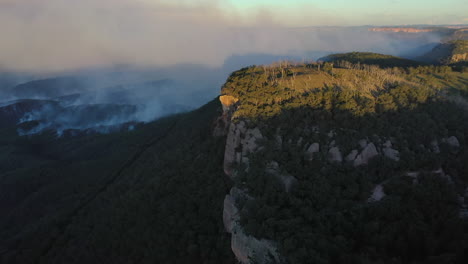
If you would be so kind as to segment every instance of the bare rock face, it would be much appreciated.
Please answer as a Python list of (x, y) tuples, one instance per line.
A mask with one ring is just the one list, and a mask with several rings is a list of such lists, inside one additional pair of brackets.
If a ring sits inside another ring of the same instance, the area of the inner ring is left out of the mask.
[(229, 176), (230, 177), (232, 177), (233, 172), (232, 170), (233, 166), (238, 158), (237, 157), (236, 150), (240, 144), (241, 142), (241, 133), (244, 129), (245, 125), (242, 121), (238, 124), (232, 123), (231, 122), (227, 138), (225, 150), (224, 161), (224, 168), (225, 174)]
[(224, 96), (220, 96), (219, 98), (223, 108), (223, 111), (226, 112), (231, 111), (233, 106), (237, 104), (239, 101), (239, 99), (229, 95), (222, 95)]
[(266, 264), (273, 263), (280, 263), (280, 258), (275, 245), (272, 241), (261, 239), (260, 240), (246, 234), (239, 222), (240, 219), (239, 210), (236, 205), (236, 200), (246, 196), (250, 200), (253, 198), (247, 196), (243, 191), (237, 188), (232, 188), (230, 194), (226, 196), (224, 201), (223, 220), (226, 231), (231, 234), (231, 249), (239, 262), (245, 264), (258, 263)]
[(392, 147), (387, 147), (383, 149), (383, 152), (386, 157), (395, 161), (399, 161), (400, 160), (399, 155), (399, 151), (391, 148)]
[(264, 264), (280, 263), (280, 258), (278, 253), (276, 247), (272, 241), (265, 240), (263, 239), (259, 240), (251, 236), (245, 234), (243, 230), (239, 225), (232, 232), (231, 244), (231, 248), (234, 254), (239, 262), (245, 264), (249, 264), (253, 263)]
[(224, 200), (223, 219), (224, 226), (227, 232), (231, 233), (233, 229), (235, 224), (234, 221), (239, 218), (239, 212), (235, 204), (235, 200), (232, 196), (228, 194), (225, 198)]
[(358, 166), (363, 165), (368, 163), (368, 161), (378, 155), (377, 149), (373, 143), (369, 143), (356, 158), (354, 161), (354, 166)]
[(262, 134), (258, 128), (251, 129), (247, 129), (244, 120), (237, 123), (231, 122), (227, 138), (224, 157), (224, 170), (226, 174), (230, 177), (234, 177), (233, 172), (234, 165), (243, 163), (248, 166), (249, 160), (246, 156), (247, 154), (252, 153), (260, 149), (256, 141), (263, 138)]
[(256, 151), (258, 148), (257, 140), (262, 139), (263, 137), (259, 129), (257, 128), (253, 128), (255, 129), (249, 129), (245, 131), (245, 135), (244, 139), (241, 140), (242, 152), (244, 154), (252, 153)]
[(320, 150), (320, 144), (318, 143), (314, 143), (309, 146), (309, 147), (306, 151), (306, 159), (311, 161), (312, 160), (313, 160), (314, 153), (318, 153)]
[(357, 150), (353, 150), (346, 156), (345, 160), (349, 162), (354, 161), (359, 153)]
[(341, 163), (343, 160), (342, 154), (339, 148), (337, 147), (333, 147), (329, 150), (328, 155), (328, 157), (329, 161), (334, 162)]
[(455, 136), (453, 136), (447, 139), (444, 139), (444, 143), (445, 142), (452, 147), (457, 148), (461, 147), (460, 146), (460, 144), (458, 140)]
[(371, 196), (368, 200), (368, 202), (375, 202), (379, 201), (384, 198), (386, 194), (384, 192), (382, 184), (378, 184), (380, 185), (376, 185)]
[(456, 63), (462, 61), (467, 61), (468, 59), (468, 53), (463, 53), (459, 54), (455, 54), (450, 58), (450, 62), (452, 63)]

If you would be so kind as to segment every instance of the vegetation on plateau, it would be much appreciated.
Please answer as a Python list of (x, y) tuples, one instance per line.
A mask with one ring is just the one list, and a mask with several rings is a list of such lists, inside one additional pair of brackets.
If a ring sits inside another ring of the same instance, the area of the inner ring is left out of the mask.
[[(460, 217), (459, 197), (463, 197), (468, 183), (467, 149), (468, 119), (466, 97), (468, 90), (468, 74), (447, 66), (413, 66), (395, 67), (385, 63), (383, 68), (338, 60), (333, 64), (329, 62), (321, 63), (299, 64), (285, 62), (267, 66), (253, 66), (234, 72), (223, 87), (222, 93), (240, 99), (233, 119), (246, 121), (248, 126), (260, 128), (263, 134), (260, 151), (250, 155), (248, 169), (239, 166), (240, 174), (235, 183), (237, 187), (246, 190), (252, 198), (241, 202), (242, 224), (249, 234), (277, 242), (281, 254), (287, 263), (466, 263), (468, 246), (468, 222)], [(349, 163), (337, 164), (328, 159), (328, 146), (336, 144), (345, 155), (358, 147), (358, 142), (365, 138), (379, 147), (389, 139), (400, 152), (399, 162), (379, 155), (367, 165), (356, 167)], [(271, 160), (277, 162), (283, 172), (294, 176), (298, 181), (297, 186), (290, 192), (285, 191), (280, 181), (265, 170)], [(367, 202), (377, 184), (382, 184), (386, 196), (379, 202)], [(320, 151), (310, 161), (304, 153), (309, 143), (320, 143)], [(442, 141), (449, 136), (456, 136), (460, 142), (460, 148), (455, 149)], [(417, 184), (407, 173), (417, 171), (420, 175)], [(449, 176), (450, 180), (433, 172), (441, 169)], [(440, 142), (440, 151), (433, 151), (433, 142)]]

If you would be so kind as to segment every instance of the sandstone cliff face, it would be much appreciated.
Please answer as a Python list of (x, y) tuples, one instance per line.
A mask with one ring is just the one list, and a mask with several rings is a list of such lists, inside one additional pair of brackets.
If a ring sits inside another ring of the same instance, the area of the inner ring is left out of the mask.
[(370, 28), (369, 31), (378, 32), (384, 32), (403, 33), (420, 33), (431, 32), (435, 30), (433, 29), (429, 29), (415, 28), (397, 27), (380, 27), (378, 28)]
[(464, 53), (462, 54), (454, 54), (450, 59), (450, 63), (455, 63), (463, 61), (467, 61), (468, 59), (468, 53)]
[(227, 137), (227, 141), (225, 150), (224, 163), (224, 170), (227, 175), (232, 178), (236, 177), (235, 176), (233, 168), (237, 165), (243, 164), (248, 166), (249, 164), (247, 155), (254, 152), (258, 150), (259, 147), (257, 141), (262, 139), (263, 135), (257, 127), (252, 129), (246, 128), (246, 124), (243, 120), (237, 123), (231, 122), (229, 126), (229, 131)]
[(241, 263), (253, 263), (253, 262), (261, 264), (281, 263), (279, 254), (278, 253), (274, 242), (263, 239), (258, 239), (245, 233), (243, 228), (240, 224), (240, 220), (239, 209), (237, 205), (239, 199), (254, 199), (246, 195), (244, 191), (234, 187), (226, 197), (224, 201), (223, 221), (227, 232), (231, 234), (231, 248), (237, 260)]
[[(247, 195), (245, 191), (234, 186), (225, 198), (224, 202), (223, 217), (223, 221), (226, 231), (231, 234), (231, 248), (238, 261), (244, 264), (257, 263), (262, 264), (277, 263), (281, 263), (274, 241), (262, 239), (258, 239), (245, 233), (243, 228), (240, 223), (240, 211), (243, 209), (238, 207), (238, 201), (242, 199), (255, 199)], [(235, 111), (238, 100), (231, 96), (221, 96), (220, 100), (223, 106), (223, 116), (226, 120), (229, 128), (227, 134), (227, 139), (224, 158), (224, 171), (227, 176), (234, 180), (236, 176), (235, 168), (239, 165), (249, 166), (249, 162), (248, 155), (260, 149), (257, 141), (264, 138), (259, 128), (248, 128), (245, 121), (233, 122), (232, 115)], [(286, 174), (279, 174), (279, 164), (272, 163), (267, 172), (274, 174), (283, 182), (286, 190), (290, 190), (296, 181), (294, 177)]]

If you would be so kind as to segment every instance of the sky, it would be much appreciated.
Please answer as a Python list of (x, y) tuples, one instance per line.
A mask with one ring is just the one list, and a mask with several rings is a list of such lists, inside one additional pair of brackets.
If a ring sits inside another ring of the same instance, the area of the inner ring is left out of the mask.
[[(335, 25), (384, 25), (407, 24), (468, 24), (468, 1), (464, 0), (287, 0), (227, 0), (226, 8), (234, 7), (238, 9), (242, 12), (253, 13), (259, 10), (268, 10), (284, 23), (292, 26)], [(319, 18), (326, 18), (321, 21), (313, 18), (318, 15)]]
[(442, 1), (426, 0), (329, 0), (325, 1), (301, 0), (89, 0), (0, 0), (0, 31), (2, 40), (0, 44), (0, 69), (27, 71), (63, 71), (98, 66), (126, 64), (139, 66), (189, 64), (202, 64), (217, 67), (223, 64), (226, 59), (235, 54), (264, 53), (276, 55), (293, 54), (312, 50), (341, 51), (363, 49), (369, 46), (382, 46), (384, 52), (401, 49), (389, 39), (370, 36), (366, 33), (361, 35), (345, 33), (324, 36), (322, 32), (306, 33), (288, 30), (305, 27), (320, 26), (394, 25), (417, 24), (468, 24), (468, 0), (446, 0)]
[[(166, 0), (166, 2), (193, 6), (206, 4), (220, 7), (228, 14), (237, 12), (238, 17), (244, 15), (247, 21), (256, 15), (264, 13), (271, 15), (270, 19), (283, 25), (292, 26), (321, 26), (325, 25), (334, 26), (386, 25), (425, 24), (468, 24), (468, 1), (464, 0), (214, 0)], [(139, 0), (149, 3), (162, 2), (159, 0)]]

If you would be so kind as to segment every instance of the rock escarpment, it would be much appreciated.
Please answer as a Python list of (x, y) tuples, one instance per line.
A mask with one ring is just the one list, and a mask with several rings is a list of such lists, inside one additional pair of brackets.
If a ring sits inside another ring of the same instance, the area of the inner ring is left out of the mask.
[[(280, 258), (274, 241), (270, 241), (265, 239), (258, 239), (250, 235), (246, 234), (240, 222), (240, 213), (239, 200), (254, 199), (243, 190), (233, 186), (224, 201), (223, 221), (226, 231), (231, 234), (231, 248), (237, 260), (241, 263), (258, 263), (262, 264), (273, 263), (281, 263)], [(232, 121), (232, 115), (235, 110), (235, 104), (239, 101), (231, 96), (221, 96), (220, 100), (223, 106), (223, 117), (225, 117), (228, 123), (227, 139), (224, 157), (224, 172), (230, 179), (235, 180), (236, 176), (236, 167), (243, 165), (249, 167), (249, 160), (248, 155), (260, 149), (257, 141), (262, 139), (263, 136), (259, 128), (248, 128), (245, 121)], [(283, 182), (285, 189), (289, 190), (294, 185), (295, 181), (294, 177), (279, 173), (279, 165), (273, 162), (267, 167), (267, 172), (275, 175)]]
[(243, 228), (240, 223), (240, 212), (237, 204), (239, 199), (254, 199), (248, 196), (245, 192), (235, 187), (233, 187), (230, 192), (225, 198), (224, 203), (223, 219), (226, 231), (231, 234), (231, 247), (234, 254), (240, 263), (254, 263), (251, 261), (255, 260), (255, 263), (267, 264), (270, 263), (280, 263), (280, 259), (274, 242), (263, 239), (258, 239), (245, 233)]

